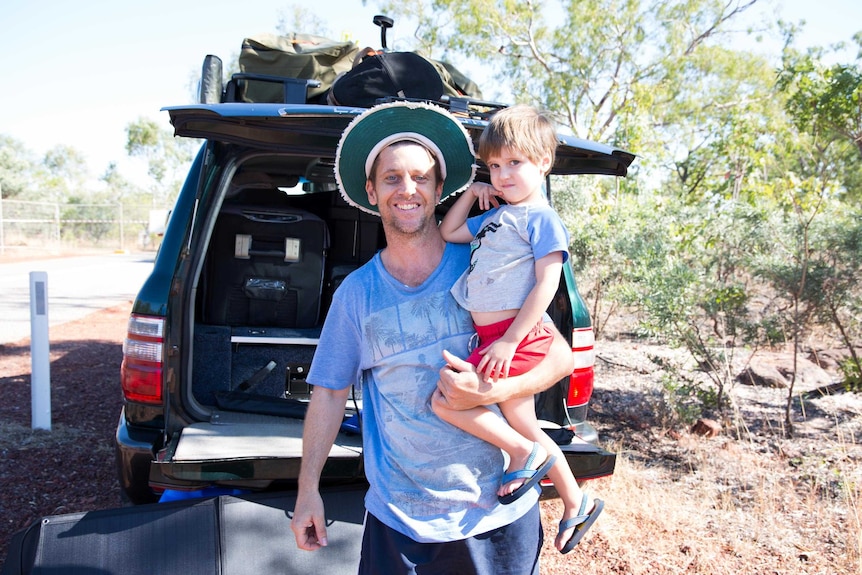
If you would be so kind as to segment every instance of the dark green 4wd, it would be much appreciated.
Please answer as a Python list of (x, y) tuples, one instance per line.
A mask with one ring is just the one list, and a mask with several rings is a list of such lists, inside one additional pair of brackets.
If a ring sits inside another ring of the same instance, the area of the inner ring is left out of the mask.
[[(174, 207), (152, 273), (137, 296), (129, 322), (122, 369), (122, 388), (126, 399), (116, 434), (117, 463), (122, 491), (135, 504), (155, 500), (163, 490), (195, 490), (214, 485), (251, 490), (291, 489), (300, 467), (303, 417), (311, 390), (304, 380), (332, 294), (345, 275), (364, 263), (385, 244), (379, 219), (344, 204), (336, 187), (332, 164), (341, 132), (363, 109), (290, 102), (297, 80), (285, 79), (285, 103), (232, 102), (227, 88), (217, 103), (167, 108), (177, 136), (205, 139)], [(549, 313), (562, 333), (571, 340), (575, 368), (573, 374), (536, 398), (538, 415), (564, 439), (563, 451), (576, 476), (582, 480), (613, 474), (615, 456), (599, 447), (595, 430), (585, 420), (593, 383), (593, 334), (589, 317), (568, 264)], [(624, 176), (634, 156), (622, 150), (562, 135), (548, 191), (556, 177), (595, 174)], [(345, 422), (322, 475), (331, 484), (364, 482), (361, 443), (354, 416), (361, 408), (361, 397), (355, 397), (345, 410)], [(471, 136), (477, 141), (495, 107), (457, 98), (447, 98), (439, 104), (455, 109)], [(478, 178), (488, 181), (488, 172), (480, 170)], [(448, 206), (438, 207), (441, 218)]]

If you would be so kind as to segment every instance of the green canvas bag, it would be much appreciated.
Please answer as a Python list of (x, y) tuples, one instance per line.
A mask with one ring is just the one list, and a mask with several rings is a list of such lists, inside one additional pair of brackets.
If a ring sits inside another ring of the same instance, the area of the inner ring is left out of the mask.
[[(266, 33), (244, 39), (239, 57), (240, 71), (244, 73), (304, 79), (320, 80), (320, 87), (308, 87), (307, 98), (309, 102), (315, 102), (325, 95), (338, 75), (351, 69), (360, 48), (353, 42), (340, 42), (316, 35), (294, 33), (286, 36)], [(283, 87), (273, 83), (256, 81), (247, 81), (244, 86), (240, 100), (248, 102), (283, 102)]]

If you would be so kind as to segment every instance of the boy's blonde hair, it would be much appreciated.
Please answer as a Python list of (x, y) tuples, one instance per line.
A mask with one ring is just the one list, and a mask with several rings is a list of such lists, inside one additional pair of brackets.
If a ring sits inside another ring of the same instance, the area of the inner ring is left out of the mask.
[(523, 154), (531, 161), (538, 164), (544, 156), (549, 155), (553, 167), (558, 141), (554, 124), (547, 116), (532, 106), (521, 104), (506, 108), (494, 114), (480, 138), (478, 148), (478, 157), (484, 160), (499, 153), (504, 147), (517, 150)]

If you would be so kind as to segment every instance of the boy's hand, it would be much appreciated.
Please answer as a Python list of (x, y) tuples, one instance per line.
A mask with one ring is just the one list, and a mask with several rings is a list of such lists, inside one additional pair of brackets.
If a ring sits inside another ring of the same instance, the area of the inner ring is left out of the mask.
[(508, 377), (511, 364), (513, 358), (518, 344), (505, 341), (503, 339), (499, 339), (479, 353), (483, 356), (477, 368), (478, 372), (482, 373), (486, 382), (495, 382), (499, 379)]
[(493, 207), (499, 207), (499, 203), (496, 196), (499, 195), (494, 188), (488, 184), (480, 182), (474, 182), (468, 189), (468, 193), (473, 194), (478, 201), (480, 209), (487, 210)]

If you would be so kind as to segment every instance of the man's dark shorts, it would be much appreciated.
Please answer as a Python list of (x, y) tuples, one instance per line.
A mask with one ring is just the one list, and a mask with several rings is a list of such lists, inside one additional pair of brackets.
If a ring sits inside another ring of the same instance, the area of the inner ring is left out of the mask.
[(539, 506), (537, 504), (524, 516), (512, 524), (466, 540), (443, 543), (418, 543), (383, 524), (370, 514), (366, 515), (359, 575), (539, 575), (539, 560), (543, 539)]

